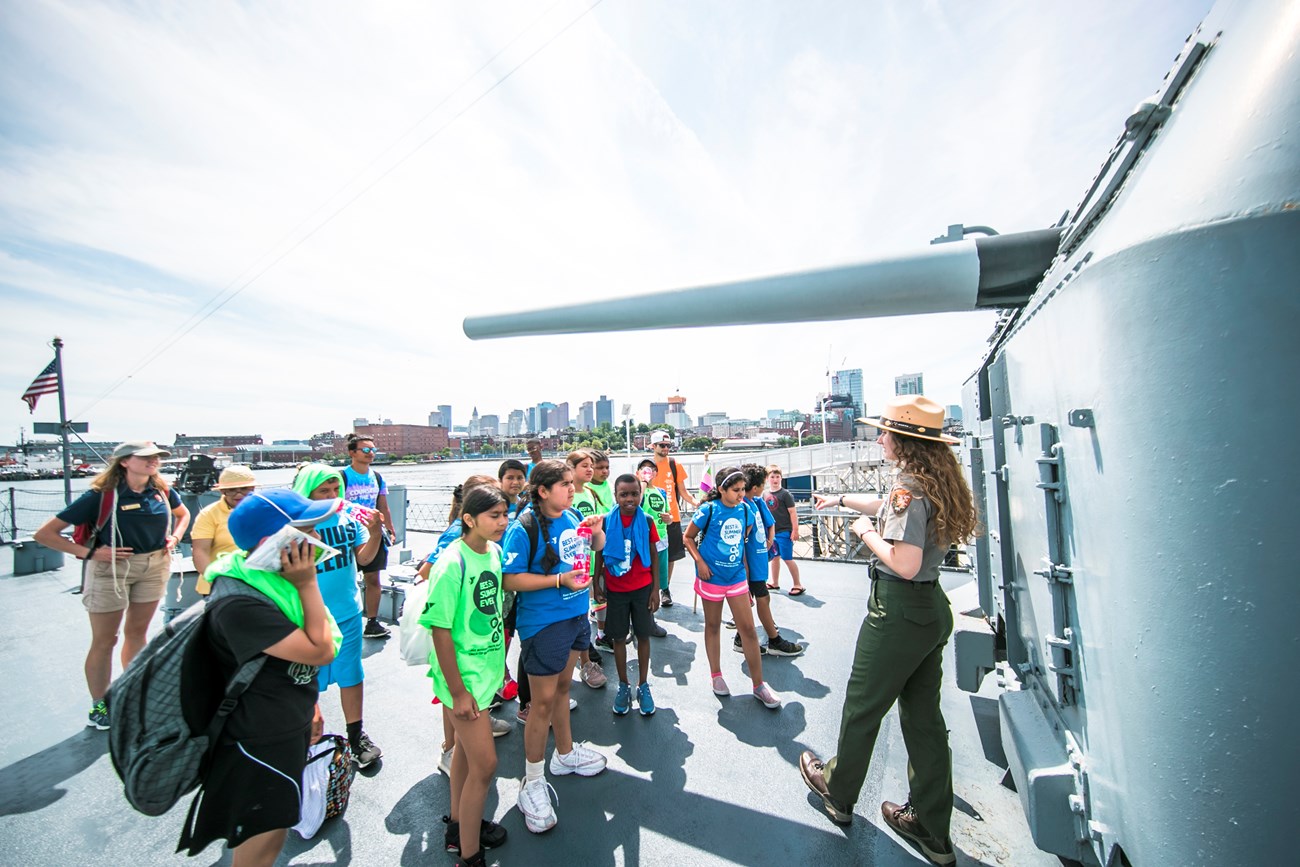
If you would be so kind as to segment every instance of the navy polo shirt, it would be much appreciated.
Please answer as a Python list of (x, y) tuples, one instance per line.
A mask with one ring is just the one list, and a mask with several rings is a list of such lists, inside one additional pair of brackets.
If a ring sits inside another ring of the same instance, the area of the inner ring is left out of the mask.
[[(169, 524), (169, 512), (183, 504), (174, 489), (169, 488), (166, 495), (150, 484), (140, 493), (132, 491), (124, 481), (117, 489), (118, 503), (116, 519), (118, 535), (117, 547), (130, 547), (136, 555), (166, 548), (166, 537)], [(88, 490), (55, 517), (71, 525), (94, 524), (98, 519), (100, 504), (100, 492)], [(111, 517), (97, 537), (100, 544), (113, 546), (112, 535)]]

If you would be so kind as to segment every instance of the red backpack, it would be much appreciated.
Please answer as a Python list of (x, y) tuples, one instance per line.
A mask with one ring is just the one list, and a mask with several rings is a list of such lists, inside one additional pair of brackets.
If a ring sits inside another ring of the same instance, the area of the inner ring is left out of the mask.
[(87, 547), (88, 551), (85, 559), (89, 559), (94, 550), (98, 545), (98, 536), (103, 527), (108, 524), (117, 501), (117, 493), (115, 488), (110, 496), (106, 496), (104, 492), (100, 491), (100, 501), (97, 519), (94, 524), (87, 523), (74, 526), (72, 537), (73, 542)]

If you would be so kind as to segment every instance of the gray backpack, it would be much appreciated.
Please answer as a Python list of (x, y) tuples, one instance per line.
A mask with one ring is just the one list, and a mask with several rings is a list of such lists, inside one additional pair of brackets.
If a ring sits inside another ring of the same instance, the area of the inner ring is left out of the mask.
[[(123, 782), (126, 798), (135, 809), (149, 816), (160, 816), (200, 784), (207, 756), (242, 694), (255, 679), (267, 659), (263, 653), (242, 665), (227, 684), (214, 680), (216, 667), (207, 642), (206, 606), (201, 601), (169, 623), (138, 654), (104, 697), (113, 720), (109, 733), (109, 746), (113, 767)], [(253, 596), (270, 601), (264, 594), (235, 578), (214, 581), (210, 602), (231, 595)]]

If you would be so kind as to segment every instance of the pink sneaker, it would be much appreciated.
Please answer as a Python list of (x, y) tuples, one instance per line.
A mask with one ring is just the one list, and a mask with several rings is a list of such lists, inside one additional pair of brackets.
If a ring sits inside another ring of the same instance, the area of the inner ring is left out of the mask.
[(581, 679), (589, 688), (600, 688), (606, 685), (607, 678), (600, 666), (594, 662), (588, 662), (586, 665), (582, 666)]
[(728, 686), (725, 680), (720, 674), (712, 678), (712, 689), (715, 695), (724, 696), (728, 696), (731, 694)]
[(753, 693), (754, 697), (770, 709), (779, 709), (781, 705), (781, 700), (765, 682), (754, 688)]

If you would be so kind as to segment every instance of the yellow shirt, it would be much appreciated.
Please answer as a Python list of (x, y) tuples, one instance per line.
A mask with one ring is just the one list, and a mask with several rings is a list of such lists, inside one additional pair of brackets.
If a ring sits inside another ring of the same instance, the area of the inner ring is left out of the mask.
[[(212, 541), (211, 556), (214, 560), (223, 554), (236, 551), (238, 547), (227, 529), (228, 520), (232, 510), (223, 497), (201, 509), (195, 518), (191, 532), (191, 540), (208, 539)], [(196, 586), (201, 594), (206, 595), (210, 590), (210, 585), (200, 576)]]

